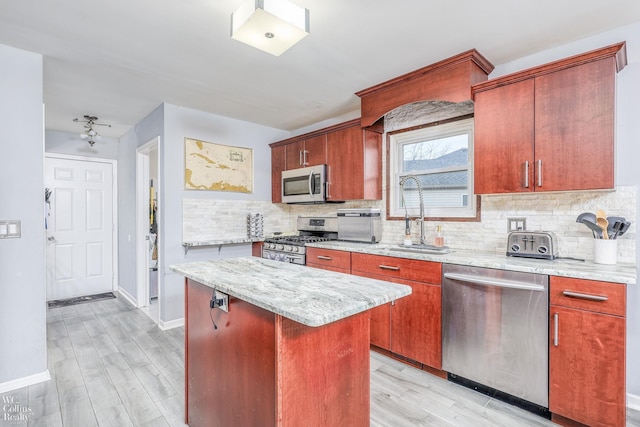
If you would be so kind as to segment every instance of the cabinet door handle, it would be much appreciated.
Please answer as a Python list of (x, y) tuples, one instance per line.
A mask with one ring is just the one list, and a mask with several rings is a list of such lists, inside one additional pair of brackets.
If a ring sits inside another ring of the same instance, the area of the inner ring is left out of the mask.
[(303, 166), (303, 159), (302, 161), (303, 154), (303, 150), (300, 150), (299, 153), (299, 165), (302, 166)]
[(303, 166), (307, 166), (308, 164), (307, 155), (308, 151), (306, 150), (304, 150), (302, 151), (303, 155)]
[(585, 294), (567, 290), (563, 291), (564, 296), (598, 302), (603, 302), (608, 300), (608, 296)]
[(330, 192), (330, 188), (331, 184), (330, 182), (326, 182), (326, 198), (329, 199), (331, 198)]
[(556, 348), (557, 347), (559, 342), (558, 333), (559, 314), (558, 313), (554, 313), (554, 333), (553, 344)]
[(395, 266), (379, 265), (379, 268), (387, 270), (399, 271), (400, 269), (400, 267)]
[(543, 184), (541, 183), (543, 182), (542, 175), (542, 161), (540, 158), (538, 161), (538, 187), (542, 187)]
[(320, 255), (318, 255), (317, 258), (323, 260), (330, 260), (328, 261), (332, 260), (332, 257)]
[(529, 160), (525, 161), (525, 168), (524, 175), (525, 179), (524, 182), (524, 186), (525, 188), (529, 188)]

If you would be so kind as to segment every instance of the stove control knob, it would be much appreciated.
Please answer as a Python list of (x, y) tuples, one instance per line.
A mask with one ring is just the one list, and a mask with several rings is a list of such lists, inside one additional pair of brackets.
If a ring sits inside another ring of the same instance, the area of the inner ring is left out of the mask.
[(298, 252), (298, 248), (299, 247), (295, 246), (291, 248), (291, 251), (294, 252)]
[(275, 249), (279, 250), (283, 250), (284, 248), (284, 246), (280, 244), (278, 245), (277, 245)]
[(291, 252), (292, 250), (292, 246), (286, 246), (285, 249), (286, 251)]

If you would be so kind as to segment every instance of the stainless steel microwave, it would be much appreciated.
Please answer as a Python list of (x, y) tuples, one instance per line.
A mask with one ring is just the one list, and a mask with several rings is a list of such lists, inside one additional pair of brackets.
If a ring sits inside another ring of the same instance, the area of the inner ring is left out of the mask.
[(309, 167), (287, 170), (282, 172), (282, 203), (325, 203), (326, 165), (319, 165)]

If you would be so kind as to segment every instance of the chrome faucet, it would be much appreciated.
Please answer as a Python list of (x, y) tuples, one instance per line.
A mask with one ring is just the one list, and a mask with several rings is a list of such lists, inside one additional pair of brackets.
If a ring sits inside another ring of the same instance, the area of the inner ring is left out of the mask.
[(422, 185), (416, 176), (412, 175), (407, 175), (400, 180), (400, 184), (403, 203), (405, 210), (406, 217), (408, 218), (408, 213), (406, 203), (404, 199), (404, 184), (409, 180), (414, 180), (416, 183), (418, 191), (420, 204), (420, 217), (418, 220), (420, 223), (420, 245), (425, 245), (425, 240), (424, 217), (424, 202)]

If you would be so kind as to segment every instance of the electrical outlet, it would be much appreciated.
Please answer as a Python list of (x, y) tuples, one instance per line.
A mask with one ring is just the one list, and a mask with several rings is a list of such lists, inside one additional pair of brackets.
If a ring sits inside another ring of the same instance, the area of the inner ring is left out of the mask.
[(229, 295), (216, 290), (215, 295), (216, 307), (226, 312), (229, 312)]
[(516, 218), (507, 218), (507, 230), (508, 232), (517, 231), (526, 231), (526, 218), (520, 217)]

